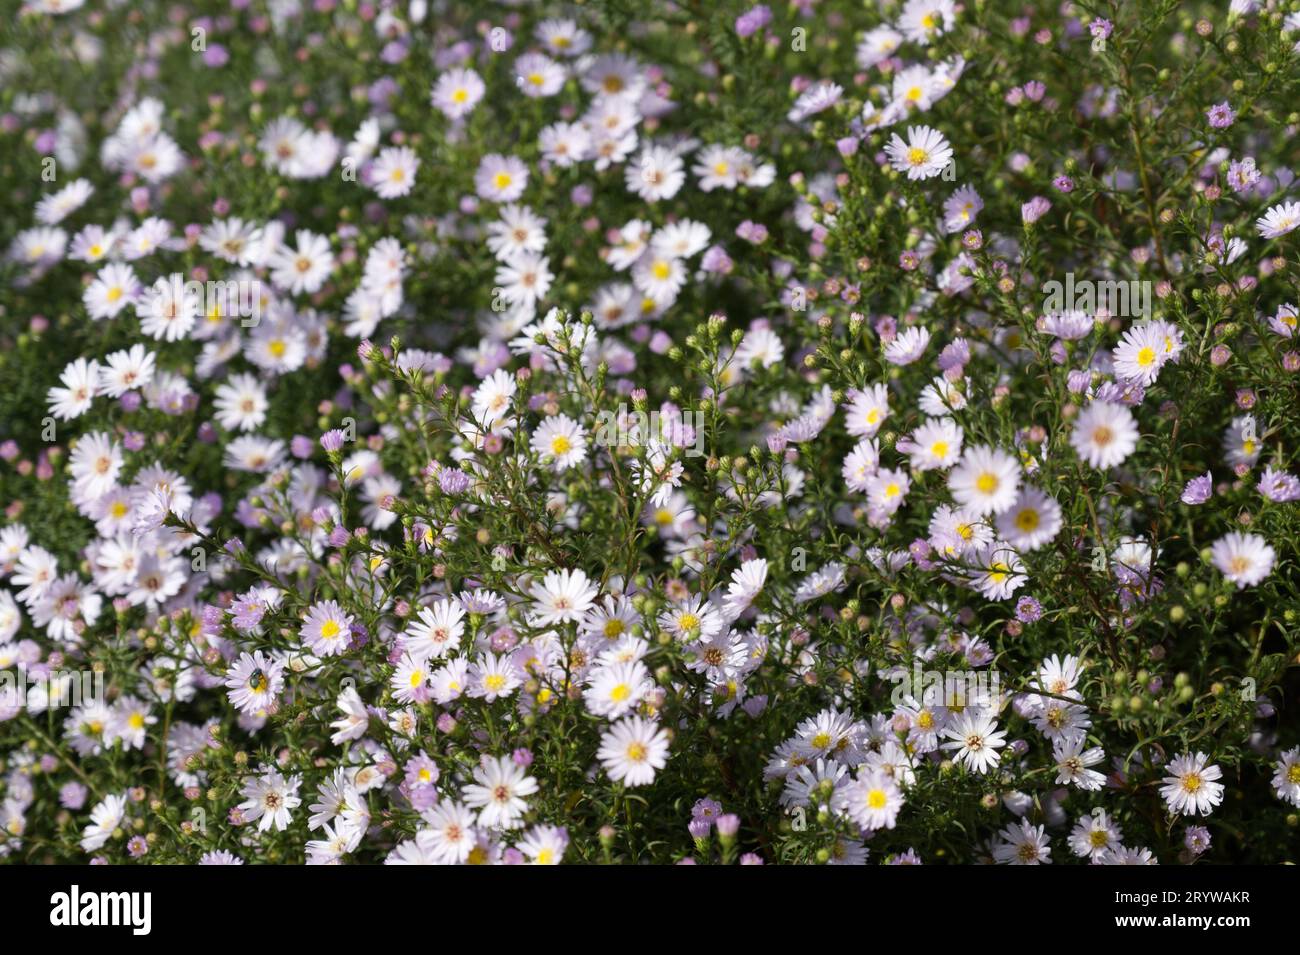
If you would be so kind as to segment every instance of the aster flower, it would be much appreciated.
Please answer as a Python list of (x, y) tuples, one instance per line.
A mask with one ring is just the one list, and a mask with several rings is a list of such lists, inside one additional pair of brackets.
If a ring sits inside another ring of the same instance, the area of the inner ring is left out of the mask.
[(1182, 503), (1193, 506), (1201, 504), (1208, 500), (1212, 494), (1212, 473), (1207, 471), (1206, 473), (1188, 481), (1180, 497)]
[(1021, 468), (1016, 459), (1002, 450), (983, 445), (965, 448), (959, 461), (948, 475), (948, 488), (959, 505), (979, 515), (1000, 514), (1015, 505), (1019, 488)]
[(1131, 411), (1122, 405), (1106, 401), (1094, 400), (1077, 416), (1070, 439), (1071, 444), (1080, 458), (1094, 468), (1107, 469), (1120, 464), (1136, 449), (1139, 435), (1136, 423)]
[(466, 805), (479, 810), (479, 823), (485, 827), (507, 829), (518, 828), (527, 807), (526, 797), (538, 792), (538, 783), (526, 770), (507, 757), (495, 757), (485, 756), (473, 773), (474, 783), (464, 787), (462, 791)]
[(1225, 786), (1216, 781), (1223, 776), (1219, 766), (1209, 763), (1206, 755), (1198, 752), (1194, 754), (1182, 754), (1166, 765), (1165, 770), (1169, 775), (1164, 778), (1161, 793), (1171, 812), (1187, 815), (1209, 815), (1222, 800)]
[(1300, 809), (1300, 747), (1294, 747), (1282, 753), (1276, 763), (1272, 784), (1278, 798)]
[(1023, 865), (1050, 864), (1051, 847), (1042, 825), (1032, 825), (1026, 820), (1021, 819), (1018, 823), (1009, 824), (1000, 832), (1001, 840), (993, 849), (994, 860), (1000, 864)]
[(547, 626), (567, 621), (580, 622), (593, 603), (598, 594), (597, 588), (592, 586), (585, 573), (581, 569), (565, 570), (547, 572), (543, 581), (533, 585), (530, 592), (533, 603), (532, 612), (539, 626)]
[(667, 764), (669, 741), (667, 733), (653, 722), (638, 716), (631, 716), (614, 723), (602, 736), (597, 756), (610, 779), (629, 787), (643, 786), (652, 783), (657, 772)]
[(1271, 573), (1276, 557), (1276, 552), (1261, 535), (1233, 531), (1228, 533), (1214, 543), (1211, 548), (1211, 561), (1220, 572), (1239, 589), (1260, 583)]
[(246, 800), (238, 805), (248, 822), (258, 822), (258, 832), (265, 832), (272, 828), (278, 831), (285, 831), (292, 819), (292, 811), (302, 803), (297, 793), (302, 781), (300, 776), (293, 775), (286, 778), (278, 770), (268, 769), (263, 774), (251, 777), (245, 781), (241, 793)]
[(1261, 236), (1266, 239), (1277, 238), (1292, 231), (1300, 225), (1300, 202), (1284, 202), (1269, 208), (1256, 222), (1256, 229)]
[(952, 159), (953, 151), (946, 139), (938, 131), (926, 126), (907, 128), (908, 138), (906, 142), (895, 133), (884, 149), (892, 167), (912, 180), (932, 178), (940, 174)]
[(999, 749), (1006, 745), (1005, 732), (998, 730), (994, 715), (982, 710), (968, 710), (956, 715), (951, 724), (944, 728), (943, 737), (949, 741), (942, 744), (942, 748), (955, 751), (954, 761), (979, 774), (985, 774), (998, 766), (1000, 759)]

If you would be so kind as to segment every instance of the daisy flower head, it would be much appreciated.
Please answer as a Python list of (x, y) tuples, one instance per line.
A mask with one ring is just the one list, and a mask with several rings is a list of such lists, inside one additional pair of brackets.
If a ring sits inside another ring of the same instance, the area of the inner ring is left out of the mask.
[(410, 624), (404, 633), (401, 642), (402, 649), (418, 659), (440, 658), (458, 648), (464, 632), (465, 611), (460, 602), (442, 598), (432, 605), (421, 609), (415, 621)]
[(636, 159), (629, 163), (625, 170), (625, 182), (627, 189), (648, 203), (674, 197), (685, 181), (685, 168), (682, 160), (677, 153), (663, 146), (646, 145)]
[(1009, 598), (1029, 580), (1019, 555), (1011, 545), (1002, 541), (995, 541), (985, 547), (968, 550), (964, 557), (971, 568), (969, 572), (970, 584), (988, 600), (1004, 600)]
[(863, 70), (868, 70), (895, 53), (905, 38), (897, 31), (888, 25), (879, 25), (861, 36), (855, 51), (856, 64)]
[(559, 472), (581, 465), (587, 458), (586, 431), (578, 422), (561, 413), (545, 419), (534, 432), (530, 440), (531, 449), (555, 471)]
[(406, 652), (395, 667), (389, 678), (389, 686), (396, 700), (402, 704), (422, 703), (427, 701), (433, 692), (427, 660), (419, 659)]
[(113, 440), (107, 432), (96, 431), (80, 436), (76, 441), (69, 458), (68, 469), (74, 483), (74, 491), (88, 499), (98, 499), (112, 490), (122, 470), (124, 462), (121, 444)]
[(564, 66), (542, 53), (533, 52), (524, 54), (516, 60), (514, 68), (516, 85), (525, 97), (535, 99), (553, 96), (563, 88), (567, 73)]
[(629, 787), (648, 785), (653, 782), (656, 772), (666, 766), (669, 749), (668, 733), (654, 722), (639, 716), (629, 716), (615, 723), (603, 734), (597, 752), (597, 757), (611, 780)]
[(931, 518), (928, 530), (929, 544), (945, 557), (956, 558), (970, 552), (976, 552), (992, 544), (994, 540), (994, 532), (989, 523), (973, 512), (943, 504), (936, 508)]
[(1257, 421), (1254, 415), (1249, 414), (1233, 418), (1223, 437), (1223, 446), (1227, 463), (1232, 466), (1243, 465), (1249, 467), (1253, 466), (1259, 458), (1263, 448), (1263, 443), (1257, 432)]
[(553, 18), (545, 20), (538, 24), (535, 32), (538, 40), (555, 55), (571, 58), (579, 57), (589, 51), (593, 41), (591, 35), (585, 30), (579, 27), (574, 20)]
[(402, 197), (410, 193), (414, 186), (416, 174), (420, 166), (420, 159), (411, 148), (404, 146), (385, 148), (374, 161), (370, 168), (368, 176), (370, 184), (381, 199), (390, 199)]
[(258, 832), (265, 832), (273, 827), (278, 831), (284, 831), (292, 820), (292, 810), (301, 805), (301, 798), (297, 795), (302, 779), (298, 776), (284, 777), (278, 770), (270, 769), (260, 775), (249, 778), (244, 784), (242, 791), (245, 801), (238, 805), (248, 822), (258, 821)]
[(1217, 129), (1227, 128), (1232, 125), (1237, 115), (1226, 100), (1210, 107), (1206, 112), (1207, 119), (1210, 126)]
[(1300, 202), (1294, 201), (1277, 204), (1269, 208), (1256, 222), (1256, 229), (1261, 236), (1266, 239), (1273, 239), (1289, 233), (1300, 226)]
[(522, 195), (528, 184), (529, 172), (523, 161), (514, 156), (506, 156), (494, 153), (484, 156), (475, 174), (475, 185), (478, 195), (485, 200), (500, 203), (509, 203), (518, 200)]
[(1020, 482), (1021, 467), (1017, 459), (1001, 449), (984, 445), (976, 445), (965, 449), (959, 461), (948, 476), (948, 488), (960, 507), (978, 515), (999, 514), (1011, 508), (1016, 503)]
[(1165, 766), (1166, 776), (1160, 791), (1171, 812), (1187, 815), (1208, 815), (1222, 802), (1225, 786), (1217, 781), (1222, 777), (1222, 770), (1217, 766), (1208, 762), (1209, 757), (1200, 752), (1193, 754), (1181, 754)]
[(762, 590), (767, 579), (769, 566), (767, 560), (760, 558), (754, 558), (743, 562), (740, 567), (733, 571), (724, 605), (727, 616), (733, 620), (741, 615), (750, 605)]
[(632, 711), (655, 687), (649, 671), (639, 660), (598, 667), (588, 676), (588, 685), (583, 694), (588, 710), (594, 714), (614, 721)]
[(906, 143), (897, 133), (892, 134), (891, 140), (884, 148), (891, 165), (897, 172), (905, 173), (910, 180), (929, 179), (939, 175), (953, 159), (953, 149), (942, 134), (928, 126), (908, 127)]
[(944, 728), (943, 735), (948, 741), (942, 744), (942, 748), (955, 751), (954, 760), (972, 771), (982, 775), (998, 767), (1000, 760), (999, 749), (1006, 745), (1006, 732), (998, 730), (994, 714), (982, 709), (967, 709), (960, 713)]
[(910, 489), (910, 481), (905, 471), (891, 469), (880, 469), (867, 481), (867, 498), (872, 509), (879, 515), (885, 516), (893, 514), (902, 506)]
[(467, 671), (468, 693), (471, 697), (481, 698), (490, 703), (496, 700), (510, 697), (523, 682), (523, 674), (512, 658), (505, 655), (499, 656), (490, 652), (481, 655)]
[(243, 713), (252, 714), (271, 710), (284, 686), (284, 663), (267, 657), (259, 650), (251, 654), (242, 651), (237, 661), (228, 670), (225, 682), (232, 703)]
[(1146, 847), (1130, 847), (1116, 846), (1105, 850), (1097, 860), (1099, 865), (1153, 865), (1158, 864), (1156, 859), (1152, 852)]
[(103, 268), (83, 294), (83, 302), (92, 320), (114, 319), (123, 309), (135, 302), (141, 291), (140, 285), (132, 266), (120, 263), (111, 263)]
[(1144, 386), (1149, 386), (1155, 382), (1168, 355), (1165, 330), (1162, 323), (1144, 322), (1131, 326), (1113, 352), (1113, 360), (1116, 376), (1126, 381), (1136, 382)]
[(432, 105), (452, 121), (462, 119), (471, 113), (485, 95), (486, 88), (481, 78), (472, 68), (455, 68), (442, 74), (434, 84), (431, 95)]
[(930, 418), (912, 433), (904, 448), (900, 442), (899, 449), (908, 454), (912, 467), (921, 471), (945, 469), (955, 464), (961, 456), (964, 436), (963, 429), (950, 418)]
[(64, 368), (60, 378), (62, 387), (51, 387), (46, 395), (50, 414), (61, 420), (75, 419), (88, 411), (99, 388), (100, 367), (97, 362), (79, 357)]
[(963, 185), (952, 194), (944, 203), (944, 227), (946, 232), (953, 233), (969, 228), (985, 205), (973, 186)]
[(864, 493), (867, 489), (870, 478), (875, 475), (879, 467), (879, 450), (876, 440), (863, 438), (845, 458), (842, 465), (842, 476), (849, 490)]
[(839, 100), (843, 93), (843, 87), (827, 80), (813, 85), (801, 93), (787, 116), (790, 122), (797, 123), (833, 107)]
[(658, 621), (661, 627), (680, 641), (691, 642), (702, 639), (708, 639), (719, 633), (726, 622), (710, 602), (700, 595), (695, 595), (677, 603), (672, 607), (660, 614)]
[(319, 291), (334, 269), (335, 257), (330, 247), (328, 238), (305, 229), (299, 229), (296, 234), (296, 249), (283, 244), (270, 259), (272, 281), (277, 287), (294, 295), (313, 294)]
[(1018, 822), (1010, 824), (1001, 831), (999, 843), (994, 847), (993, 854), (994, 860), (999, 864), (1022, 865), (1050, 864), (1051, 849), (1044, 825), (1033, 825), (1023, 819)]
[(105, 845), (125, 820), (128, 801), (128, 797), (126, 793), (108, 795), (91, 810), (91, 823), (84, 828), (80, 844), (85, 852), (94, 852)]
[(956, 6), (953, 0), (907, 0), (899, 17), (896, 27), (909, 40), (923, 46), (929, 44), (937, 37), (951, 30), (955, 22)]
[(1099, 809), (1093, 813), (1080, 818), (1068, 837), (1069, 847), (1076, 857), (1088, 859), (1096, 863), (1108, 850), (1121, 847), (1123, 834), (1117, 823), (1103, 810)]
[(56, 225), (83, 205), (94, 192), (94, 186), (85, 178), (75, 180), (54, 194), (43, 197), (36, 205), (35, 214), (37, 222), (46, 226)]
[(547, 572), (543, 581), (534, 583), (529, 593), (533, 601), (532, 614), (538, 626), (550, 626), (558, 623), (569, 622), (579, 623), (593, 604), (599, 592), (581, 569), (565, 569)]
[(1300, 809), (1300, 747), (1294, 747), (1282, 753), (1275, 765), (1275, 771), (1272, 782), (1277, 797)]
[(998, 534), (1017, 550), (1024, 552), (1040, 549), (1051, 541), (1062, 528), (1062, 510), (1055, 500), (1040, 489), (1027, 485), (1021, 491), (1012, 507), (997, 516), (996, 527)]
[(840, 562), (832, 561), (810, 573), (799, 585), (795, 593), (795, 603), (809, 602), (844, 588), (847, 566)]
[(351, 628), (353, 619), (338, 603), (332, 600), (327, 600), (313, 605), (308, 611), (299, 632), (299, 637), (314, 655), (321, 656), (331, 656), (340, 654), (347, 650), (352, 638)]
[(514, 419), (507, 416), (518, 387), (515, 377), (498, 367), (491, 375), (484, 379), (474, 393), (472, 401), (472, 412), (475, 422), (489, 432), (512, 430)]
[(856, 779), (837, 789), (831, 805), (834, 810), (846, 816), (862, 829), (870, 831), (894, 828), (898, 814), (904, 803), (904, 797), (894, 778), (881, 771), (868, 771), (863, 768)]
[(528, 775), (526, 769), (507, 756), (496, 757), (484, 756), (473, 774), (473, 783), (463, 788), (463, 797), (467, 805), (479, 810), (478, 823), (489, 828), (512, 829), (521, 825), (527, 806), (526, 797), (535, 793), (539, 787), (536, 779)]
[(1265, 538), (1257, 534), (1233, 531), (1228, 533), (1214, 543), (1211, 548), (1211, 561), (1220, 572), (1239, 589), (1258, 584), (1270, 574), (1276, 558), (1276, 551), (1267, 542)]
[(1296, 336), (1300, 329), (1300, 311), (1294, 304), (1286, 303), (1278, 307), (1276, 315), (1269, 317), (1268, 322), (1270, 329), (1279, 336), (1288, 339)]
[(568, 846), (569, 838), (566, 828), (550, 825), (533, 826), (518, 843), (517, 848), (532, 865), (559, 865)]
[(913, 363), (923, 355), (931, 337), (929, 330), (921, 325), (906, 328), (884, 346), (883, 351), (885, 357), (892, 365), (903, 366)]
[(850, 435), (869, 438), (874, 437), (890, 414), (887, 387), (883, 384), (874, 384), (863, 390), (853, 392), (846, 408), (846, 429)]
[(265, 387), (256, 376), (246, 373), (236, 373), (216, 389), (214, 405), (218, 422), (227, 430), (253, 431), (264, 423), (269, 404)]
[(1080, 458), (1093, 467), (1104, 470), (1116, 466), (1128, 458), (1137, 447), (1139, 432), (1135, 417), (1126, 406), (1108, 401), (1094, 400), (1078, 414), (1069, 440)]

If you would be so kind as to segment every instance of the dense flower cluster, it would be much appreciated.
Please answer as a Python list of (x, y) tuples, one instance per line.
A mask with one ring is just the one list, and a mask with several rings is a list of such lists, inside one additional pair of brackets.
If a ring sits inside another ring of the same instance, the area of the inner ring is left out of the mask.
[(0, 44), (0, 506), (0, 856), (13, 861), (248, 863), (1157, 863), (1291, 860), (1300, 804), (1300, 582), (1300, 339), (1297, 278), (1300, 4), (1281, 0), (996, 3), (982, 0), (553, 3), (362, 0), (28, 0)]

